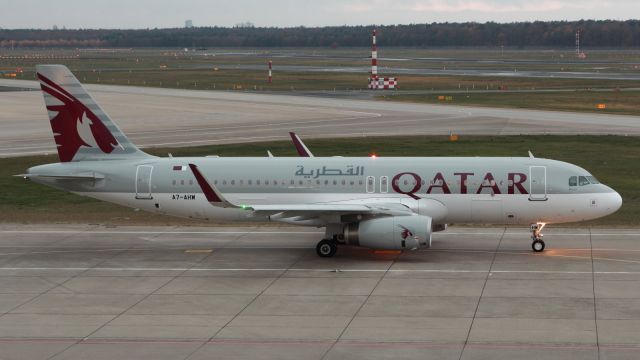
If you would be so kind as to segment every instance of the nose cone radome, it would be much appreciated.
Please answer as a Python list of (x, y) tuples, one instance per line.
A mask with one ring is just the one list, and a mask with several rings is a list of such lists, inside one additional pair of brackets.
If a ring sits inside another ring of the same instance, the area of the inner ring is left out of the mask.
[(612, 208), (612, 212), (615, 212), (621, 208), (623, 201), (621, 196), (619, 193), (615, 192), (613, 201), (614, 203)]
[(612, 190), (610, 193), (607, 193), (606, 205), (605, 209), (608, 216), (608, 214), (612, 214), (619, 210), (622, 205), (623, 201), (621, 196), (617, 192)]

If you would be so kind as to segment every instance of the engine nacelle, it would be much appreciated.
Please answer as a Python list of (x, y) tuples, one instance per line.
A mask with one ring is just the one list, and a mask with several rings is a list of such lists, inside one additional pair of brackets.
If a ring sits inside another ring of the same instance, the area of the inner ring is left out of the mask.
[(415, 215), (417, 216), (394, 216), (365, 220), (348, 224), (344, 228), (344, 240), (347, 244), (369, 248), (394, 250), (413, 249), (431, 246), (432, 218), (427, 216)]

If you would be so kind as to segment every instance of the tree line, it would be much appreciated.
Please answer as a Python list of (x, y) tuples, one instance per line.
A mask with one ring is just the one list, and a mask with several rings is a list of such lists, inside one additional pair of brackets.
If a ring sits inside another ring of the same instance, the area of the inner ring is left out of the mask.
[(575, 31), (581, 30), (581, 44), (586, 47), (640, 47), (640, 20), (617, 21), (609, 20), (602, 21), (584, 20), (571, 22), (566, 21), (502, 23), (441, 23), (377, 26), (348, 26), (280, 28), (262, 27), (211, 27), (121, 30), (111, 29), (59, 29), (47, 30), (25, 29), (0, 29), (0, 47), (184, 47), (304, 47), (365, 47), (371, 44), (371, 29), (378, 28), (379, 42), (382, 46), (416, 47), (472, 46), (479, 47), (572, 47), (575, 42)]

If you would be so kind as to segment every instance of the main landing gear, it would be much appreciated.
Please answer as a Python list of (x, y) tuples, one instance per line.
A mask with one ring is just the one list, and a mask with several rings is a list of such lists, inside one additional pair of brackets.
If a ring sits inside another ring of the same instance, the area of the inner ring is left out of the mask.
[(542, 252), (545, 248), (545, 244), (542, 238), (543, 237), (542, 230), (545, 226), (547, 224), (543, 223), (535, 223), (537, 224), (532, 224), (530, 230), (531, 228), (532, 237), (531, 235), (532, 241), (532, 250), (535, 252)]
[(334, 240), (323, 239), (316, 246), (316, 251), (318, 255), (318, 256), (327, 258), (332, 257), (336, 254), (337, 250), (337, 242)]

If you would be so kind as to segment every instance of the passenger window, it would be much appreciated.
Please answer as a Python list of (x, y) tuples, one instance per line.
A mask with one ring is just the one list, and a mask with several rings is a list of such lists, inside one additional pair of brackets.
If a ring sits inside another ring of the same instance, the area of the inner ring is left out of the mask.
[(577, 186), (577, 176), (571, 176), (569, 179), (569, 186)]
[(589, 180), (584, 176), (579, 176), (579, 186), (582, 186), (590, 184)]

